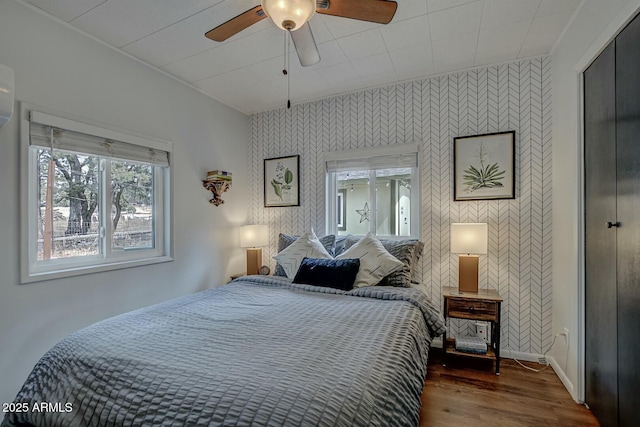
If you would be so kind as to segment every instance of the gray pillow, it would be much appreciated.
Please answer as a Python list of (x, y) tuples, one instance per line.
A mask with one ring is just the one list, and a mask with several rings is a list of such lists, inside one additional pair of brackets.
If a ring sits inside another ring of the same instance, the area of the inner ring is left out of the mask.
[[(403, 267), (393, 272), (381, 280), (378, 286), (410, 287), (412, 282), (416, 283), (419, 282), (418, 271), (417, 265), (422, 253), (424, 247), (424, 243), (416, 239), (393, 240), (387, 239), (379, 239), (383, 246), (388, 252), (403, 263)], [(345, 250), (354, 245), (361, 238), (354, 236), (347, 236), (344, 243)]]
[[(278, 249), (278, 254), (283, 250), (289, 246), (299, 238), (299, 236), (292, 236), (281, 233), (279, 234)], [(336, 235), (328, 235), (323, 237), (319, 238), (320, 243), (322, 244), (329, 254), (333, 255), (334, 253)], [(285, 272), (281, 265), (277, 263), (274, 276), (278, 276), (287, 277)]]
[(337, 235), (335, 241), (335, 246), (334, 251), (332, 255), (335, 257), (339, 255), (346, 250), (345, 246), (347, 239), (352, 237), (354, 236), (348, 235)]

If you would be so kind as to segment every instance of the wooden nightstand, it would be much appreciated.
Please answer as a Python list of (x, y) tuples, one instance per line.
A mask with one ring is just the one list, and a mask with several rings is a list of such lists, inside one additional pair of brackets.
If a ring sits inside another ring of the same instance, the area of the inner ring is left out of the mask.
[(460, 293), (456, 287), (443, 287), (444, 309), (444, 317), (446, 322), (448, 318), (454, 318), (483, 321), (487, 321), (491, 323), (491, 337), (489, 346), (486, 354), (477, 354), (461, 352), (455, 350), (455, 339), (451, 338), (447, 338), (447, 331), (443, 336), (443, 365), (446, 365), (446, 360), (449, 355), (456, 355), (475, 358), (486, 359), (495, 359), (495, 371), (496, 375), (500, 375), (500, 318), (502, 297), (494, 290), (481, 290), (477, 293), (470, 293), (468, 292)]
[(246, 276), (246, 273), (242, 272), (244, 273), (240, 273), (236, 274), (230, 276), (230, 281), (232, 281), (240, 277)]

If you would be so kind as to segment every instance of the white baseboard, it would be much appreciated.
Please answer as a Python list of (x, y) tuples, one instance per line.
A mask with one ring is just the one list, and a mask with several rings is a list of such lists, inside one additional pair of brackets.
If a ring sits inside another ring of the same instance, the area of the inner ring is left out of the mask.
[[(581, 403), (575, 393), (574, 386), (555, 359), (547, 354), (546, 359), (549, 364), (556, 374), (572, 398), (577, 403)], [(501, 356), (507, 358), (522, 360), (522, 361), (539, 362), (539, 359), (544, 356), (541, 354), (524, 353), (506, 350), (501, 352)]]
[(517, 359), (523, 361), (534, 362), (538, 363), (542, 355), (530, 353), (512, 351), (508, 349), (502, 348), (501, 351), (501, 358), (513, 359)]
[(575, 393), (574, 385), (569, 379), (557, 362), (552, 356), (547, 356), (547, 360), (548, 360), (552, 368), (563, 384), (575, 402), (580, 404), (580, 401)]

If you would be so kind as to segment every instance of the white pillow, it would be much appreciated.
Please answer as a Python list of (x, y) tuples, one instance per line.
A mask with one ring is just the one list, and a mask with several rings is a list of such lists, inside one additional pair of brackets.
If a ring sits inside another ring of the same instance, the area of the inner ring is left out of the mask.
[(327, 251), (312, 230), (310, 232), (304, 233), (294, 242), (276, 255), (274, 257), (285, 271), (287, 277), (293, 279), (297, 272), (302, 261), (305, 257), (312, 258), (317, 258), (332, 259), (332, 257)]
[(367, 232), (367, 235), (334, 259), (343, 259), (356, 258), (360, 259), (360, 267), (354, 283), (354, 288), (376, 285), (386, 276), (404, 265), (402, 262), (388, 252), (379, 240)]

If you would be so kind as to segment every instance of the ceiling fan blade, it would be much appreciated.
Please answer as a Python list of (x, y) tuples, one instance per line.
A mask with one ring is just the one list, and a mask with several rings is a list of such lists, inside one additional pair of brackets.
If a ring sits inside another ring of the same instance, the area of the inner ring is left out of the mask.
[(397, 9), (397, 2), (388, 0), (317, 0), (317, 7), (316, 12), (324, 14), (384, 24), (390, 23)]
[(242, 13), (207, 32), (205, 36), (210, 39), (216, 41), (221, 42), (238, 33), (243, 30), (267, 17), (266, 13), (263, 10), (261, 5), (259, 5)]
[(320, 57), (318, 49), (314, 39), (314, 37), (308, 22), (307, 21), (304, 25), (295, 31), (291, 31), (289, 32), (294, 43), (301, 65), (306, 66), (314, 65), (320, 61)]

